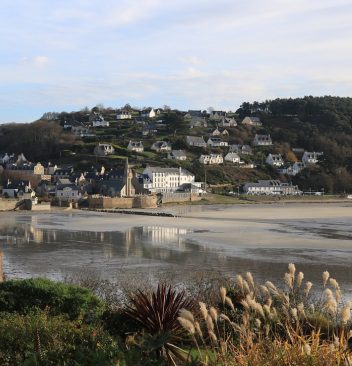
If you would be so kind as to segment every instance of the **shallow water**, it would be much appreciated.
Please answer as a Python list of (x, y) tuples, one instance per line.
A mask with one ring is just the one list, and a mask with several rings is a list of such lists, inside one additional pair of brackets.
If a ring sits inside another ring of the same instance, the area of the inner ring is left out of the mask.
[[(337, 279), (347, 293), (352, 293), (352, 228), (350, 211), (342, 211), (341, 216), (323, 214), (321, 218), (318, 211), (312, 219), (301, 218), (299, 214), (280, 219), (257, 215), (260, 210), (267, 212), (267, 208), (250, 208), (254, 212), (253, 217), (249, 214), (245, 215), (247, 208), (242, 208), (241, 217), (236, 216), (240, 207), (214, 207), (181, 208), (184, 218), (165, 218), (137, 217), (129, 215), (100, 215), (80, 213), (20, 214), (9, 216), (0, 216), (0, 248), (4, 254), (4, 270), (8, 277), (22, 277), (43, 276), (56, 279), (88, 269), (114, 281), (124, 271), (156, 277), (162, 274), (170, 273), (182, 280), (184, 276), (201, 271), (211, 271), (225, 273), (229, 275), (251, 271), (259, 281), (271, 280), (276, 283), (280, 282), (289, 262), (294, 262), (299, 270), (303, 271), (307, 280), (319, 283), (322, 271), (327, 270)], [(308, 212), (302, 211), (302, 217)]]

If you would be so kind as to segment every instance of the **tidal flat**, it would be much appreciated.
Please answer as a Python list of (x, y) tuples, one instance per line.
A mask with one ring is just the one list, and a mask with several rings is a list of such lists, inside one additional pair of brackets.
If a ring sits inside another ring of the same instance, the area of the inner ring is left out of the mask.
[(114, 282), (123, 272), (154, 279), (171, 276), (180, 281), (189, 276), (199, 273), (213, 273), (230, 276), (250, 270), (258, 282), (268, 280), (280, 284), (288, 263), (294, 262), (298, 270), (305, 272), (305, 279), (317, 283), (321, 283), (321, 273), (326, 269), (338, 280), (346, 293), (352, 293), (352, 204), (344, 203), (314, 204), (292, 203), (286, 204), (195, 206), (180, 206), (168, 207), (162, 210), (175, 214), (177, 217), (161, 217), (76, 211), (40, 213), (0, 213), (0, 249), (4, 255), (4, 270), (7, 278), (44, 277), (62, 280), (65, 276), (89, 271)]

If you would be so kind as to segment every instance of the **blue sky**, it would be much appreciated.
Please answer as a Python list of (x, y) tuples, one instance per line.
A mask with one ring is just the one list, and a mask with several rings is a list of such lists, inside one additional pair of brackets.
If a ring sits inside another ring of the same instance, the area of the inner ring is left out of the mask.
[(2, 23), (0, 31), (0, 123), (14, 121), (18, 122), (33, 121), (47, 111), (71, 111), (100, 104), (116, 107), (129, 103), (134, 106), (161, 106), (165, 104), (182, 109), (209, 108), (236, 110), (241, 102), (281, 97), (312, 95), (329, 95), (352, 96), (352, 1), (342, 0), (172, 0), (0, 0)]

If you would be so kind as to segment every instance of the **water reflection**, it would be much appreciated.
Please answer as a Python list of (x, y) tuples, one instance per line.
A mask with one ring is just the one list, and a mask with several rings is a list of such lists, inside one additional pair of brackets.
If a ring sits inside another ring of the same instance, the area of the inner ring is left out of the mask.
[[(351, 284), (352, 276), (352, 248), (341, 249), (325, 248), (297, 248), (293, 246), (284, 248), (243, 246), (234, 244), (230, 246), (218, 246), (196, 241), (194, 236), (200, 233), (207, 234), (207, 230), (192, 230), (176, 227), (167, 227), (156, 225), (150, 225), (128, 228), (124, 231), (106, 231), (102, 232), (65, 230), (59, 223), (48, 228), (43, 227), (43, 219), (39, 223), (36, 216), (20, 218), (10, 224), (0, 224), (0, 256), (4, 252), (3, 267), (7, 277), (23, 277), (42, 276), (59, 279), (66, 274), (76, 273), (84, 268), (98, 272), (102, 277), (114, 280), (122, 270), (126, 270), (156, 277), (161, 273), (170, 272), (181, 278), (198, 271), (214, 271), (232, 275), (250, 270), (259, 281), (271, 280), (275, 282), (281, 281), (283, 274), (286, 270), (288, 262), (295, 262), (299, 269), (306, 273), (306, 278), (316, 283), (321, 281), (322, 270), (328, 270), (337, 278), (346, 291), (352, 292)], [(292, 231), (287, 223), (282, 223), (283, 233)], [(303, 223), (298, 226), (296, 222), (290, 226), (306, 230)], [(282, 236), (283, 240), (289, 241), (290, 236)]]
[(219, 253), (214, 252), (197, 243), (187, 239), (188, 230), (180, 228), (156, 226), (145, 226), (130, 228), (123, 232), (102, 232), (70, 231), (55, 229), (38, 228), (35, 221), (28, 224), (4, 225), (0, 226), (0, 247), (6, 252), (5, 271), (10, 276), (45, 275), (51, 277), (60, 277), (60, 273), (87, 266), (92, 269), (98, 270), (109, 277), (112, 273), (118, 271), (122, 266), (144, 271), (147, 268), (156, 270), (174, 266), (202, 267), (206, 263), (216, 262), (216, 267), (227, 258)]

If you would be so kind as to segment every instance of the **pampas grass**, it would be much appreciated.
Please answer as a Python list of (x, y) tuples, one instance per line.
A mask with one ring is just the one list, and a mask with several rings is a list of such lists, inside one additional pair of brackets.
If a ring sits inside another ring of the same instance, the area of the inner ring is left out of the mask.
[[(252, 365), (316, 365), (320, 366), (347, 365), (352, 365), (347, 345), (349, 340), (349, 330), (351, 326), (351, 302), (341, 303), (340, 288), (337, 281), (326, 271), (322, 275), (323, 281), (322, 300), (311, 296), (312, 282), (307, 281), (303, 287), (304, 272), (297, 272), (294, 264), (290, 263), (287, 272), (284, 277), (284, 286), (280, 287), (268, 281), (263, 285), (257, 284), (249, 271), (243, 276), (237, 275), (231, 288), (220, 288), (220, 309), (213, 304), (199, 303), (200, 309), (200, 318), (190, 324), (184, 321), (192, 318), (186, 313), (187, 319), (182, 320), (189, 333), (193, 332), (194, 338), (199, 338), (204, 347), (198, 356), (199, 365), (247, 366)], [(234, 306), (233, 299), (236, 299), (237, 294), (241, 294), (240, 307)], [(206, 329), (207, 336), (205, 338), (202, 329)]]

